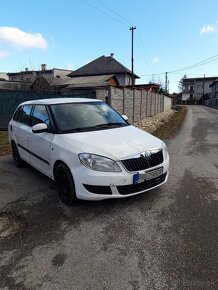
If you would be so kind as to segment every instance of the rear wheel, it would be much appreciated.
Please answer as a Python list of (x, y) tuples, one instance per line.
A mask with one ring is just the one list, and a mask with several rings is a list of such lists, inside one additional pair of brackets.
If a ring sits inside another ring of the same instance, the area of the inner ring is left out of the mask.
[(55, 181), (57, 186), (59, 197), (63, 203), (64, 203), (68, 205), (73, 205), (76, 201), (77, 200), (76, 196), (74, 182), (71, 173), (69, 169), (65, 164), (62, 163), (58, 165), (55, 171)]
[(24, 165), (24, 161), (21, 159), (17, 146), (13, 141), (12, 143), (12, 150), (13, 160), (16, 166), (17, 167), (19, 168), (23, 166)]

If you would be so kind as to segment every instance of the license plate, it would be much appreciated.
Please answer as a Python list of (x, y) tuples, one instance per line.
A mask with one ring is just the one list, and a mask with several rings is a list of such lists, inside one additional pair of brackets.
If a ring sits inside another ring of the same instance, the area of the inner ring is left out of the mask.
[(146, 181), (156, 178), (162, 175), (163, 173), (163, 167), (160, 168), (159, 168), (143, 173), (138, 173), (133, 176), (133, 183), (136, 184)]
[(162, 175), (163, 173), (163, 169), (162, 167), (151, 171), (146, 172), (146, 178), (144, 179), (148, 180), (156, 178)]

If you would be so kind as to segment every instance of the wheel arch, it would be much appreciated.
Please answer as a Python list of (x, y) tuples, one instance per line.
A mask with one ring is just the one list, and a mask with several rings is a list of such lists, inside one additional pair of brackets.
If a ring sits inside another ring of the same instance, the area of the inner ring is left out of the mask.
[(16, 141), (15, 143), (14, 139), (11, 139), (10, 143), (11, 147), (14, 143), (16, 146)]
[(68, 168), (71, 173), (73, 180), (74, 180), (73, 174), (72, 173), (69, 167), (64, 161), (60, 160), (56, 160), (53, 166), (53, 176), (55, 181), (56, 170), (58, 166), (58, 165), (63, 164)]

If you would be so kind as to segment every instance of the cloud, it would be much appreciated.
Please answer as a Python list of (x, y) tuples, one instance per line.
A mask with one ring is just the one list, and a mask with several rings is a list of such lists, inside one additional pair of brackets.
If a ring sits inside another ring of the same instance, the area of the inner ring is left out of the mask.
[(44, 50), (46, 50), (48, 46), (47, 42), (43, 36), (39, 33), (28, 33), (23, 31), (18, 28), (14, 27), (2, 26), (0, 26), (0, 43), (9, 44), (13, 46), (13, 47), (17, 49), (34, 48), (38, 48)]
[(160, 61), (159, 57), (154, 57), (152, 62), (154, 63), (158, 63)]
[(3, 58), (7, 56), (8, 54), (9, 53), (5, 51), (1, 51), (0, 49), (0, 58)]
[(216, 26), (215, 25), (211, 25), (207, 24), (208, 25), (205, 25), (201, 28), (200, 33), (200, 34), (204, 34), (214, 32), (216, 30)]

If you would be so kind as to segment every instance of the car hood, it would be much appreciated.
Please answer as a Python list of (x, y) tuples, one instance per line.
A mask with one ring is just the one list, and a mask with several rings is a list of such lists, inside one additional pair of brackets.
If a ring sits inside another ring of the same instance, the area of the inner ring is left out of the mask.
[(115, 128), (111, 129), (86, 132), (66, 134), (60, 135), (62, 136), (62, 140), (68, 147), (71, 146), (75, 148), (78, 152), (83, 153), (81, 152), (91, 153), (108, 157), (117, 160), (146, 151), (147, 150), (158, 149), (163, 147), (161, 140), (144, 131), (141, 130), (133, 126), (125, 126), (127, 127)]

